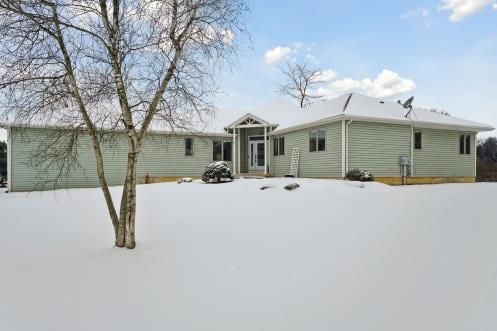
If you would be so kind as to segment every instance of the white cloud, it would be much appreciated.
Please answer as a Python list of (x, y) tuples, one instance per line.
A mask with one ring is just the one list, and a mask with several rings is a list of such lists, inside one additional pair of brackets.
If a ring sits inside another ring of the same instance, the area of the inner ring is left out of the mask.
[(497, 3), (494, 3), (492, 7), (493, 10), (497, 10)]
[(292, 51), (292, 49), (288, 47), (281, 47), (279, 46), (267, 51), (266, 52), (264, 56), (265, 62), (268, 64), (275, 64), (286, 58), (288, 54)]
[(417, 8), (408, 11), (400, 17), (403, 19), (416, 18), (414, 17), (428, 18), (430, 15), (430, 10), (425, 8)]
[(352, 91), (356, 91), (373, 97), (384, 98), (393, 96), (409, 92), (415, 89), (416, 87), (415, 83), (409, 79), (401, 77), (398, 73), (385, 69), (374, 79), (367, 78), (360, 80), (356, 80), (349, 78), (334, 81), (329, 85), (330, 89), (321, 89), (322, 95), (340, 94)]
[(439, 8), (440, 10), (451, 11), (451, 14), (449, 18), (451, 22), (459, 22), (465, 19), (465, 18), (474, 14), (491, 5), (495, 10), (495, 0), (442, 0), (442, 4)]
[(319, 72), (316, 78), (316, 81), (321, 82), (328, 82), (334, 80), (337, 76), (336, 72), (334, 70), (330, 69), (326, 70)]

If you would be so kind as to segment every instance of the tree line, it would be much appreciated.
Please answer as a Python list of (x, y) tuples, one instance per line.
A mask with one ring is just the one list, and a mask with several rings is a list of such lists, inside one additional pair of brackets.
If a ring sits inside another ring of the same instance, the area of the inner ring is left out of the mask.
[(477, 148), (477, 178), (482, 181), (497, 181), (497, 137), (488, 137), (488, 138), (479, 140)]

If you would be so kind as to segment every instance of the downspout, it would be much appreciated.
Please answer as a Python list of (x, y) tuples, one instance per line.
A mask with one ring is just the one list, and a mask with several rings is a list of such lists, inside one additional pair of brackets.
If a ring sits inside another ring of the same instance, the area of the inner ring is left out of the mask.
[(410, 177), (413, 177), (414, 173), (414, 122), (412, 122), (411, 125), (411, 149), (410, 165), (409, 170), (410, 168), (409, 174), (410, 172)]
[(346, 130), (345, 134), (346, 142), (346, 151), (345, 164), (346, 162), (345, 169), (345, 173), (347, 173), (349, 169), (349, 127), (351, 123), (352, 125), (353, 119), (351, 119), (346, 125)]

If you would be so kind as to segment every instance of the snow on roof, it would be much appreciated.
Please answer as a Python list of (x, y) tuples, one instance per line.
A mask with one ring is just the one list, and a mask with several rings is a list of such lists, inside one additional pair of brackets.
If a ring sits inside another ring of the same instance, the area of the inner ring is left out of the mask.
[[(410, 110), (395, 102), (375, 98), (356, 93), (342, 95), (333, 99), (311, 105), (303, 109), (292, 103), (281, 100), (274, 100), (262, 106), (252, 109), (219, 109), (212, 115), (201, 121), (191, 121), (194, 127), (193, 131), (205, 134), (211, 134), (215, 135), (226, 134), (226, 129), (235, 122), (248, 115), (264, 121), (269, 124), (276, 127), (275, 133), (301, 128), (343, 119), (351, 119), (382, 122), (413, 124), (417, 127), (430, 127), (450, 129), (462, 129), (474, 131), (490, 131), (495, 129), (489, 125), (463, 119), (420, 108), (413, 108), (408, 117), (405, 116)], [(153, 131), (166, 133), (171, 131), (156, 125)], [(175, 133), (191, 133), (192, 130), (186, 131), (176, 128)], [(10, 125), (0, 123), (0, 127), (6, 127)]]
[[(494, 129), (492, 126), (444, 114), (434, 111), (426, 109), (414, 107), (411, 112), (398, 103), (386, 100), (383, 100), (355, 93), (353, 93), (349, 107), (347, 109), (346, 114), (353, 116), (371, 118), (381, 120), (404, 121), (413, 122), (415, 126), (421, 126), (425, 125), (455, 127), (473, 129), (484, 131)], [(409, 114), (407, 118), (405, 116)]]
[(207, 130), (211, 132), (221, 132), (236, 121), (247, 115), (252, 115), (263, 120), (268, 123), (277, 126), (275, 133), (286, 131), (329, 121), (344, 119), (351, 119), (368, 120), (382, 122), (404, 123), (409, 125), (413, 123), (416, 127), (435, 127), (463, 129), (478, 131), (489, 131), (495, 129), (489, 125), (459, 118), (420, 108), (414, 108), (411, 112), (398, 103), (367, 96), (357, 93), (351, 93), (326, 101), (314, 104), (306, 108), (302, 109), (291, 103), (280, 100), (275, 100), (255, 109), (247, 110), (218, 110)]

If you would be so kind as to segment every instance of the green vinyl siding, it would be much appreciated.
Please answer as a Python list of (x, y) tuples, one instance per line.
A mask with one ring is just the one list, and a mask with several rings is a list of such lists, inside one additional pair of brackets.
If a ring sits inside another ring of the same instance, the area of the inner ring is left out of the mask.
[(411, 130), (411, 126), (369, 122), (359, 122), (353, 121), (348, 127), (348, 142), (349, 146), (348, 165), (348, 170), (356, 168), (369, 171), (377, 177), (392, 177), (401, 176), (400, 156), (410, 156)]
[[(418, 150), (414, 149), (414, 171), (413, 175), (416, 177), (460, 177), (475, 176), (475, 134), (456, 131), (429, 129), (420, 129), (416, 128), (415, 130), (422, 133), (422, 148)], [(459, 154), (459, 139), (460, 135), (471, 135), (471, 154)]]
[[(78, 160), (80, 167), (72, 169), (69, 175), (65, 174), (60, 178), (56, 187), (54, 187), (54, 181), (59, 173), (60, 165), (54, 164), (45, 170), (46, 166), (35, 167), (33, 156), (41, 141), (45, 141), (54, 134), (55, 130), (45, 129), (20, 129), (12, 128), (11, 142), (12, 146), (12, 170), (11, 191), (26, 191), (59, 188), (74, 188), (95, 187), (99, 186), (96, 170), (95, 157), (89, 136), (85, 135), (80, 136), (78, 147)], [(212, 161), (212, 140), (221, 138), (193, 137), (193, 146), (194, 152), (192, 156), (185, 156), (185, 136), (178, 135), (150, 134), (145, 138), (137, 167), (137, 177), (143, 177), (147, 174), (151, 176), (199, 176), (206, 165)], [(127, 141), (124, 135), (119, 135), (112, 139), (112, 144), (105, 142), (102, 146), (105, 174), (109, 185), (122, 185), (125, 175), (127, 156)]]
[[(281, 156), (274, 156), (273, 149), (274, 144), (273, 139), (278, 136), (272, 137), (270, 142), (271, 146), (271, 173), (275, 176), (284, 176), (290, 172), (291, 157), (293, 148), (298, 148), (300, 155), (299, 170), (298, 175), (301, 177), (341, 177), (341, 148), (342, 144), (341, 139), (341, 122), (335, 122), (327, 125), (285, 133), (281, 135), (285, 140), (285, 154)], [(321, 128), (326, 129), (326, 146), (325, 151), (313, 152), (309, 152), (309, 132)]]

